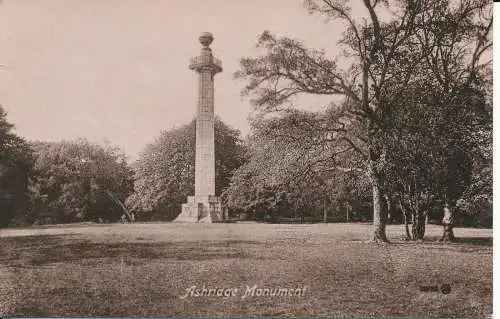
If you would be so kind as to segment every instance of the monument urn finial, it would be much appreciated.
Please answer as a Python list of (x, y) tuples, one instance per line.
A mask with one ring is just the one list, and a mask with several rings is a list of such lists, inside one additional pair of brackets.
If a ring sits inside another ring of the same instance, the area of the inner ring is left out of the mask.
[(204, 47), (208, 47), (213, 41), (213, 36), (211, 33), (207, 32), (203, 32), (199, 37), (199, 41)]

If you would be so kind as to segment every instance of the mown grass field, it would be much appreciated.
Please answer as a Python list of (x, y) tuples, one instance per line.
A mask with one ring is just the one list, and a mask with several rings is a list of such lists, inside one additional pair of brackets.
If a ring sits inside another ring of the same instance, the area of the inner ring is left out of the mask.
[[(363, 224), (276, 225), (260, 224), (164, 224), (77, 225), (56, 227), (0, 230), (0, 315), (15, 316), (165, 316), (176, 315), (199, 316), (249, 315), (256, 316), (313, 316), (328, 317), (344, 315), (363, 316), (404, 316), (485, 318), (492, 313), (492, 229), (456, 229), (454, 234), (462, 240), (451, 245), (437, 242), (442, 230), (436, 226), (429, 227), (424, 243), (402, 242), (403, 226), (388, 226), (388, 236), (393, 243), (389, 246), (367, 243), (372, 226)], [(247, 285), (263, 287), (307, 287), (305, 296), (253, 297), (241, 298)], [(193, 297), (180, 299), (192, 285), (223, 288), (240, 288), (241, 293), (232, 298), (210, 297)], [(452, 286), (451, 293), (421, 292), (419, 286), (448, 283)]]

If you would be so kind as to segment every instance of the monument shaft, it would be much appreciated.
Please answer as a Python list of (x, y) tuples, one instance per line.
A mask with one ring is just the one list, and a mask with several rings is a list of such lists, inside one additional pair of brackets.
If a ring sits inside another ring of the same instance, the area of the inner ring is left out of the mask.
[(214, 112), (214, 91), (213, 74), (211, 70), (207, 69), (203, 69), (199, 71), (199, 89), (198, 106), (196, 120), (196, 149), (195, 172), (195, 196), (204, 196), (215, 195), (215, 167)]

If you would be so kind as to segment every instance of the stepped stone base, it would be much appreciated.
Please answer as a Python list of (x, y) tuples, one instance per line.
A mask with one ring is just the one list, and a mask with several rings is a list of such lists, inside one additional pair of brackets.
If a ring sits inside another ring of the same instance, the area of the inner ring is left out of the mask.
[(181, 212), (173, 222), (201, 223), (210, 223), (223, 222), (227, 215), (227, 211), (223, 207), (220, 198), (216, 196), (188, 196), (186, 203), (182, 204), (182, 210)]

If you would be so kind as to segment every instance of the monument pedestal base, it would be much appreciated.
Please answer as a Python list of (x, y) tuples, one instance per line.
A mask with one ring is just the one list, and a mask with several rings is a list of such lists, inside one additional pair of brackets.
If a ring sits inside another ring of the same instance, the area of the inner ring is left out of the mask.
[(225, 211), (223, 208), (222, 203), (219, 197), (215, 196), (188, 196), (186, 203), (182, 204), (182, 211), (173, 222), (204, 223), (208, 223), (223, 222), (226, 216)]

